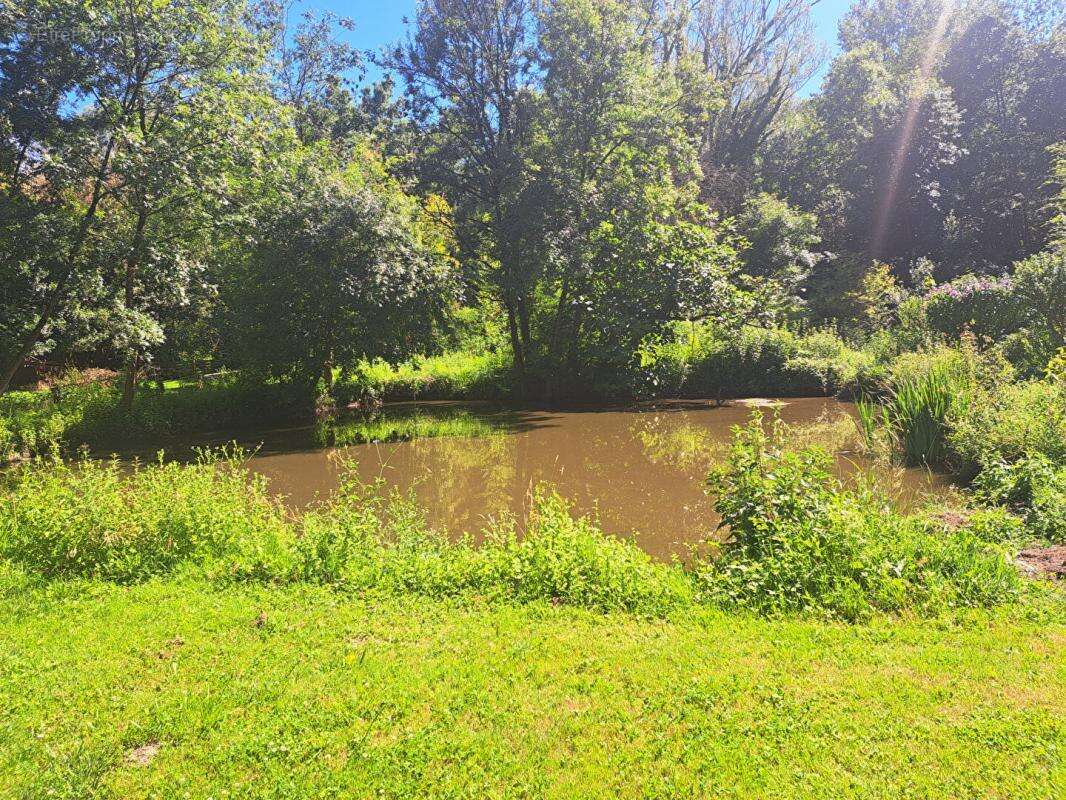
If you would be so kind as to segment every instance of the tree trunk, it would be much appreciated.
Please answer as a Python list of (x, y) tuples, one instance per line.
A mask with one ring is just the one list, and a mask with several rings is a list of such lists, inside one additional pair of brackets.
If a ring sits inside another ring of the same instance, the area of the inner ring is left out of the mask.
[(42, 310), (37, 323), (29, 335), (25, 337), (19, 349), (13, 359), (6, 364), (0, 379), (0, 394), (7, 392), (15, 374), (32, 352), (33, 348), (37, 344), (44, 329), (53, 316), (56, 303), (53, 302), (54, 294), (45, 304)]
[(513, 364), (514, 369), (518, 377), (520, 384), (524, 386), (525, 376), (525, 364), (522, 340), (520, 336), (517, 318), (514, 305), (509, 302), (505, 303), (507, 312), (510, 340), (512, 348)]
[[(126, 262), (125, 289), (124, 303), (127, 309), (132, 309), (135, 299), (134, 292), (136, 275), (138, 270), (140, 256), (144, 242), (144, 234), (148, 217), (146, 207), (143, 203), (138, 213), (138, 217), (129, 255)], [(127, 372), (120, 404), (121, 412), (128, 415), (132, 412), (133, 403), (141, 361), (139, 352), (133, 351), (129, 354), (127, 361)]]
[(525, 296), (519, 298), (518, 305), (518, 314), (523, 353), (523, 361), (528, 354), (531, 348), (531, 337), (529, 308)]
[(135, 395), (140, 366), (140, 359), (137, 354), (132, 354), (128, 362), (124, 381), (123, 390), (120, 402), (120, 410), (123, 414), (128, 415), (132, 412), (133, 403)]

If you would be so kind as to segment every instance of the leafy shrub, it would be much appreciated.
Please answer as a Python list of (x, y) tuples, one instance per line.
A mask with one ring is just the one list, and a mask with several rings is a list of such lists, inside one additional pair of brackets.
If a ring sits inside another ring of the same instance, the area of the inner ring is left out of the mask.
[(1066, 382), (1048, 380), (996, 385), (982, 390), (972, 403), (968, 404), (964, 413), (955, 413), (951, 419), (948, 440), (952, 458), (959, 470), (972, 475), (983, 465), (999, 462), (1011, 463), (1031, 454), (1042, 454), (1055, 463), (1066, 463)]
[(717, 497), (716, 506), (730, 535), (719, 557), (703, 564), (699, 576), (701, 588), (714, 601), (764, 612), (813, 611), (832, 617), (857, 620), (877, 610), (929, 609), (962, 606), (989, 606), (1009, 600), (1019, 592), (1021, 583), (1003, 548), (970, 530), (943, 528), (923, 518), (896, 514), (885, 500), (869, 489), (847, 491), (828, 473), (827, 455), (816, 450), (792, 452), (781, 449), (783, 431), (776, 419), (766, 431), (758, 415), (748, 426), (737, 430), (729, 463), (712, 474), (710, 484)]
[(993, 341), (998, 340), (1022, 327), (1025, 321), (1024, 310), (1017, 297), (1014, 280), (1010, 277), (977, 276), (970, 274), (936, 287), (925, 296), (925, 312), (928, 323), (932, 329), (956, 339), (967, 329), (979, 337)]
[(117, 392), (101, 387), (89, 390), (78, 399), (81, 410), (64, 437), (71, 443), (103, 444), (118, 441), (133, 441), (180, 433), (240, 429), (249, 426), (304, 419), (309, 416), (312, 406), (306, 389), (298, 385), (278, 382), (260, 382), (235, 376), (204, 386), (183, 386), (165, 391), (141, 391), (136, 397), (131, 411), (128, 415), (119, 411)]
[(490, 562), (491, 587), (505, 596), (524, 600), (547, 597), (573, 604), (597, 608), (661, 612), (692, 601), (692, 588), (687, 576), (678, 568), (655, 562), (634, 544), (602, 534), (588, 518), (573, 519), (567, 504), (557, 495), (541, 489), (535, 498), (526, 533), (521, 540), (509, 537), (487, 551)]
[(866, 353), (849, 347), (839, 336), (828, 330), (816, 330), (798, 339), (796, 354), (788, 360), (786, 365), (793, 374), (816, 376), (824, 391), (840, 394), (852, 394), (861, 385), (869, 382), (874, 366), (874, 359)]
[(729, 463), (711, 474), (708, 485), (717, 495), (716, 507), (731, 538), (721, 554), (707, 565), (703, 573), (704, 589), (713, 600), (766, 612), (795, 611), (813, 609), (848, 618), (861, 617), (867, 605), (864, 598), (869, 580), (858, 549), (860, 542), (848, 534), (837, 515), (839, 487), (828, 473), (828, 455), (816, 449), (797, 452), (782, 451), (779, 446), (783, 434), (776, 419), (769, 434), (763, 429), (761, 417), (745, 428), (737, 429)]
[(62, 408), (47, 394), (34, 392), (14, 391), (0, 396), (0, 462), (15, 457), (47, 452), (61, 443), (72, 416), (77, 410)]
[(603, 534), (588, 517), (574, 518), (566, 501), (543, 487), (537, 488), (524, 536), (518, 538), (510, 522), (486, 532), (484, 542), (475, 547), (468, 539), (454, 540), (427, 527), (418, 508), (402, 498), (383, 499), (381, 493), (348, 476), (328, 509), (307, 514), (297, 546), (303, 554), (304, 576), (352, 588), (423, 594), (436, 597), (455, 596), (470, 592), (518, 602), (548, 600), (604, 610), (614, 609), (657, 614), (691, 601), (691, 584), (685, 573), (674, 566), (657, 563), (635, 545)]
[(294, 519), (283, 513), (261, 479), (247, 475), (235, 453), (205, 457), (197, 465), (159, 464), (125, 469), (115, 462), (41, 460), (7, 473), (0, 501), (0, 556), (28, 571), (54, 578), (88, 576), (128, 583), (179, 570), (194, 570), (216, 580), (309, 581), (327, 583), (343, 590), (422, 594), (437, 597), (481, 596), (519, 602), (548, 601), (658, 615), (703, 600), (767, 613), (811, 611), (829, 617), (858, 620), (878, 610), (932, 612), (945, 608), (1002, 603), (1019, 593), (1020, 578), (1005, 558), (1006, 544), (1014, 540), (1002, 519), (972, 517), (968, 527), (954, 528), (924, 517), (900, 517), (882, 498), (867, 490), (846, 491), (828, 474), (825, 455), (815, 450), (786, 451), (776, 423), (767, 434), (758, 419), (738, 433), (729, 464), (715, 475), (719, 510), (732, 536), (718, 559), (698, 561), (693, 571), (655, 561), (632, 543), (603, 534), (592, 519), (573, 517), (565, 501), (543, 488), (537, 491), (524, 536), (518, 537), (513, 521), (493, 525), (479, 545), (466, 538), (456, 541), (430, 528), (415, 503), (360, 483), (350, 470), (332, 500)]
[(1066, 464), (1055, 465), (1046, 455), (1035, 453), (1011, 462), (999, 460), (984, 464), (974, 480), (975, 495), (983, 502), (1010, 506), (1019, 510), (1024, 516), (1027, 527), (1033, 535), (1055, 542), (1066, 540)]
[(1058, 247), (1034, 255), (1016, 264), (1014, 268), (1014, 277), (1017, 288), (1018, 300), (1027, 311), (1029, 331), (1048, 343), (1048, 355), (1066, 345), (1066, 304), (1063, 300), (1066, 295), (1066, 247)]
[(677, 325), (667, 339), (646, 343), (640, 354), (640, 364), (646, 375), (648, 392), (660, 395), (711, 396), (796, 395), (852, 392), (873, 366), (872, 358), (850, 347), (831, 330), (817, 330), (807, 334), (799, 334), (784, 328), (765, 328), (746, 326), (736, 331), (722, 331), (713, 326), (684, 323)]
[(338, 401), (345, 405), (369, 392), (384, 400), (480, 399), (491, 400), (507, 398), (511, 393), (511, 372), (509, 355), (504, 352), (484, 352), (454, 351), (435, 356), (422, 357), (394, 366), (383, 361), (363, 362), (337, 388)]
[(691, 601), (691, 581), (681, 568), (656, 562), (633, 544), (603, 534), (589, 518), (574, 518), (564, 500), (542, 488), (537, 493), (525, 534), (520, 540), (509, 523), (487, 532), (485, 542), (477, 547), (468, 540), (453, 541), (428, 527), (418, 507), (403, 498), (381, 494), (379, 487), (360, 484), (350, 470), (331, 502), (292, 521), (267, 491), (264, 479), (247, 474), (236, 453), (208, 455), (194, 465), (158, 464), (125, 469), (116, 462), (39, 460), (8, 474), (0, 501), (0, 555), (48, 578), (92, 577), (128, 583), (181, 569), (195, 569), (217, 579), (307, 580), (334, 584), (342, 588), (446, 596), (473, 593), (517, 601), (550, 600), (601, 609), (621, 609), (654, 615)]

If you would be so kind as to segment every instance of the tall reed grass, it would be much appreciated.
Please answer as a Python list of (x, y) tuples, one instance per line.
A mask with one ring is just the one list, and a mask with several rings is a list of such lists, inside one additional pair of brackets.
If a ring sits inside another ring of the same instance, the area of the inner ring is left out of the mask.
[(947, 460), (951, 417), (965, 414), (971, 396), (971, 387), (965, 376), (947, 366), (938, 365), (924, 372), (897, 378), (881, 403), (860, 398), (856, 405), (860, 428), (868, 447), (876, 448), (882, 435), (887, 435), (907, 465), (940, 465)]

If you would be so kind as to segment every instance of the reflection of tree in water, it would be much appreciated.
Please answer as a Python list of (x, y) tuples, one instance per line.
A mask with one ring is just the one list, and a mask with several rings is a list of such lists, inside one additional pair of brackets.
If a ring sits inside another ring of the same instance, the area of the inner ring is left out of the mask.
[(707, 473), (714, 464), (719, 462), (727, 455), (728, 445), (706, 427), (689, 423), (685, 417), (680, 424), (676, 421), (677, 415), (662, 415), (656, 414), (640, 419), (631, 426), (631, 433), (642, 443), (646, 457), (656, 464), (671, 466), (688, 473)]
[(480, 531), (486, 518), (500, 516), (511, 511), (513, 507), (512, 497), (515, 480), (515, 454), (517, 445), (515, 437), (507, 435), (474, 438), (445, 438), (421, 440), (405, 448), (410, 459), (407, 471), (419, 500), (430, 510), (432, 523), (456, 533)]

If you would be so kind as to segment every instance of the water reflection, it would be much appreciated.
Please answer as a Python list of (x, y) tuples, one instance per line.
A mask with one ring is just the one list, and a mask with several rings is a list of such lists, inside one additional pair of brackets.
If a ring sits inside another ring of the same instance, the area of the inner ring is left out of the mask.
[[(431, 524), (454, 533), (479, 533), (491, 519), (510, 513), (523, 520), (533, 486), (542, 481), (552, 483), (582, 513), (596, 513), (604, 530), (618, 536), (632, 536), (641, 547), (658, 556), (686, 555), (690, 546), (714, 535), (718, 520), (703, 485), (707, 471), (727, 450), (732, 426), (746, 423), (752, 410), (741, 403), (718, 408), (712, 403), (688, 401), (614, 409), (547, 411), (495, 411), (485, 408), (475, 410), (494, 430), (506, 430), (505, 435), (439, 437), (329, 449), (284, 445), (272, 434), (263, 435), (263, 448), (250, 464), (296, 507), (327, 496), (337, 483), (341, 462), (353, 463), (364, 481), (382, 478), (385, 486), (412, 493), (426, 510)], [(796, 435), (845, 450), (837, 459), (837, 472), (845, 477), (868, 465), (840, 444), (843, 426), (834, 422), (851, 413), (850, 405), (823, 398), (789, 400), (778, 408), (783, 421), (805, 424)], [(879, 480), (907, 505), (940, 488), (943, 482), (919, 470), (886, 470)]]

